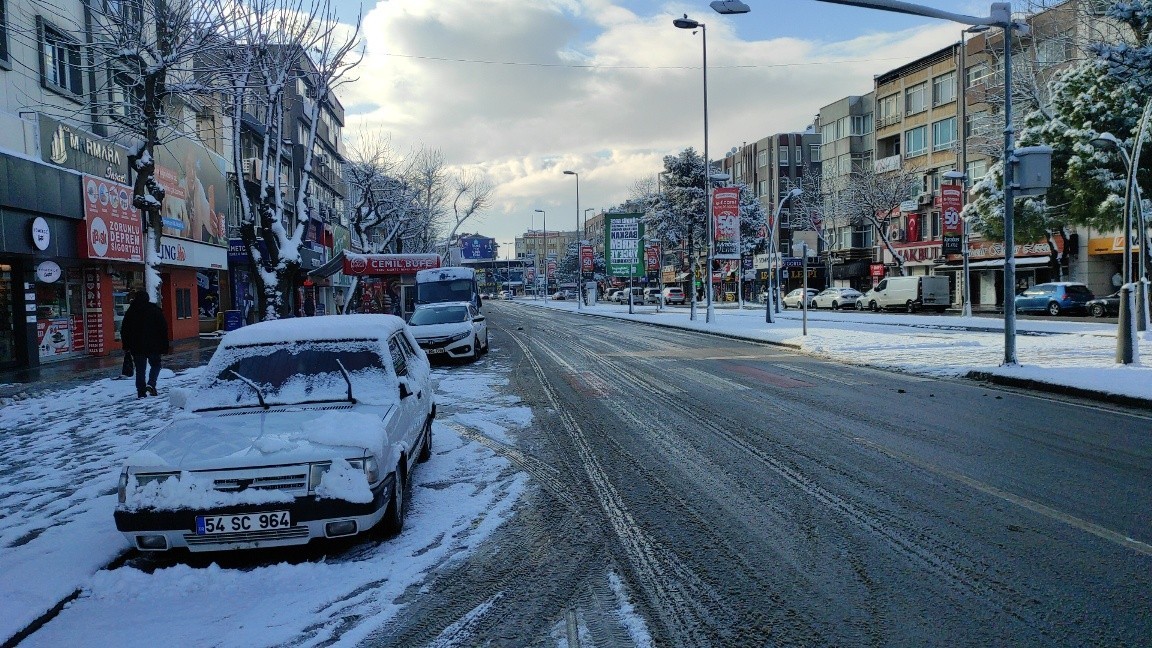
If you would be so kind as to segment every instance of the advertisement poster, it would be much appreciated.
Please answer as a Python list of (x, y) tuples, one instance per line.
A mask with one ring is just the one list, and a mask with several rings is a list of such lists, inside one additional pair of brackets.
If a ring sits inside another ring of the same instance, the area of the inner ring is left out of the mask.
[(37, 337), (39, 353), (39, 357), (44, 358), (70, 353), (73, 349), (73, 323), (71, 317), (67, 318), (41, 319), (37, 321)]
[(604, 214), (605, 229), (606, 275), (621, 277), (643, 275), (645, 271), (642, 255), (643, 249), (643, 226), (641, 214)]
[(646, 270), (649, 272), (659, 271), (660, 265), (659, 261), (660, 251), (658, 246), (648, 246), (645, 248)]
[(941, 197), (941, 216), (943, 229), (942, 254), (962, 254), (962, 241), (963, 225), (960, 214), (963, 208), (963, 190), (961, 185), (942, 185), (940, 189)]
[(580, 246), (580, 254), (581, 272), (589, 273), (594, 271), (594, 251), (592, 246)]
[(85, 236), (87, 247), (87, 256), (91, 259), (120, 260), (138, 262), (143, 262), (143, 234), (139, 211), (133, 208), (131, 202), (131, 187), (85, 174), (83, 178), (84, 194)]
[(713, 190), (712, 201), (712, 211), (714, 222), (714, 234), (715, 248), (714, 259), (740, 259), (740, 216), (739, 203), (740, 187), (720, 187)]
[(163, 234), (219, 246), (227, 246), (228, 240), (225, 225), (231, 207), (227, 175), (228, 163), (224, 158), (187, 139), (178, 138), (156, 149), (157, 180), (166, 190), (162, 213)]

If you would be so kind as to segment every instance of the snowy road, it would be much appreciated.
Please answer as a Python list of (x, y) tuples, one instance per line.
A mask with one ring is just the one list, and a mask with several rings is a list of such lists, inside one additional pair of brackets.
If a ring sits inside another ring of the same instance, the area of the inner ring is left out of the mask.
[[(169, 416), (165, 401), (131, 399), (131, 382), (111, 380), (4, 404), (0, 421), (0, 504), (0, 637), (11, 637), (59, 601), (78, 595), (19, 646), (79, 645), (98, 637), (108, 645), (312, 646), (505, 646), (988, 645), (1136, 645), (1152, 634), (1152, 617), (1141, 602), (1152, 585), (1152, 438), (1149, 412), (842, 364), (783, 348), (503, 302), (485, 307), (492, 330), (492, 352), (478, 363), (436, 370), (441, 414), (435, 426), (434, 457), (416, 470), (408, 523), (399, 538), (314, 551), (206, 564), (199, 560), (159, 561), (124, 554), (127, 545), (111, 524), (117, 465)], [(161, 378), (168, 389), (191, 381), (194, 370)]]

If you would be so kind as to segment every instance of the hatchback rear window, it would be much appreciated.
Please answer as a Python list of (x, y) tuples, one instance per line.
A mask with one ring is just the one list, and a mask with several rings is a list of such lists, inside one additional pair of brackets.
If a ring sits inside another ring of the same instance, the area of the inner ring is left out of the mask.
[(1070, 296), (1081, 297), (1090, 299), (1092, 295), (1091, 291), (1084, 285), (1071, 285), (1066, 287), (1066, 291)]

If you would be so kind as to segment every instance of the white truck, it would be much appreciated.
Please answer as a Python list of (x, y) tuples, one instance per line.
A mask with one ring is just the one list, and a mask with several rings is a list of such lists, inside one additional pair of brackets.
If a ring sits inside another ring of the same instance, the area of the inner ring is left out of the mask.
[(470, 302), (478, 309), (483, 305), (479, 293), (475, 270), (467, 267), (442, 267), (433, 269), (421, 270), (416, 273), (416, 305), (446, 302)]

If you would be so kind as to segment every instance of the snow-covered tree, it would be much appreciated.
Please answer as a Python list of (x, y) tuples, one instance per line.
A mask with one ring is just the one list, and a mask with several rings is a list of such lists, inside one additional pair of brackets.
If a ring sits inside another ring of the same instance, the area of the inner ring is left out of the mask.
[[(133, 154), (133, 206), (142, 211), (145, 228), (145, 288), (154, 302), (159, 300), (160, 275), (158, 271), (164, 189), (156, 174), (156, 148), (185, 136), (184, 110), (189, 100), (206, 92), (204, 86), (192, 72), (194, 60), (219, 48), (219, 42), (213, 35), (220, 33), (228, 23), (226, 12), (215, 2), (162, 2), (145, 0), (140, 2), (106, 2), (86, 3), (85, 9), (90, 15), (91, 39), (87, 46), (92, 58), (87, 75), (96, 82), (92, 109), (98, 121), (109, 124), (110, 137), (127, 143)], [(85, 73), (81, 67), (76, 67), (75, 74)]]
[(893, 171), (878, 173), (871, 167), (855, 169), (849, 177), (845, 191), (841, 194), (839, 203), (843, 211), (843, 217), (855, 226), (871, 228), (875, 232), (877, 241), (882, 244), (894, 260), (901, 275), (906, 275), (905, 259), (893, 245), (894, 222), (899, 222), (900, 214), (899, 205), (909, 199), (920, 188), (922, 171), (918, 169), (904, 168)]
[[(240, 233), (251, 259), (260, 302), (259, 307), (265, 319), (281, 318), (291, 309), (286, 297), (296, 283), (301, 261), (300, 249), (311, 212), (316, 208), (310, 178), (319, 160), (318, 130), (339, 86), (352, 80), (347, 76), (359, 62), (359, 22), (350, 28), (340, 23), (332, 6), (325, 0), (310, 5), (308, 0), (250, 0), (236, 9), (231, 29), (226, 33), (227, 51), (213, 82), (226, 100), (231, 119), (234, 167), (241, 170), (246, 160), (256, 160), (259, 165), (254, 191), (240, 190)], [(301, 101), (309, 124), (298, 147), (304, 151), (301, 173), (291, 196), (285, 159), (289, 157), (285, 148), (297, 138), (296, 125), (287, 118), (291, 101)], [(258, 148), (255, 158), (249, 158), (246, 118), (260, 120)]]
[(460, 229), (466, 221), (489, 207), (493, 186), (480, 174), (466, 169), (459, 171), (449, 181), (448, 195), (451, 205), (451, 212), (448, 216), (446, 227), (447, 233), (445, 243), (445, 259), (447, 254), (448, 242), (455, 240)]
[(422, 178), (424, 154), (423, 150), (405, 160), (394, 153), (386, 141), (366, 136), (360, 139), (361, 144), (350, 152), (345, 176), (350, 189), (350, 226), (355, 248), (362, 251), (395, 253), (416, 251), (425, 252), (428, 248), (422, 247), (429, 220), (424, 212), (424, 192), (412, 180)]

